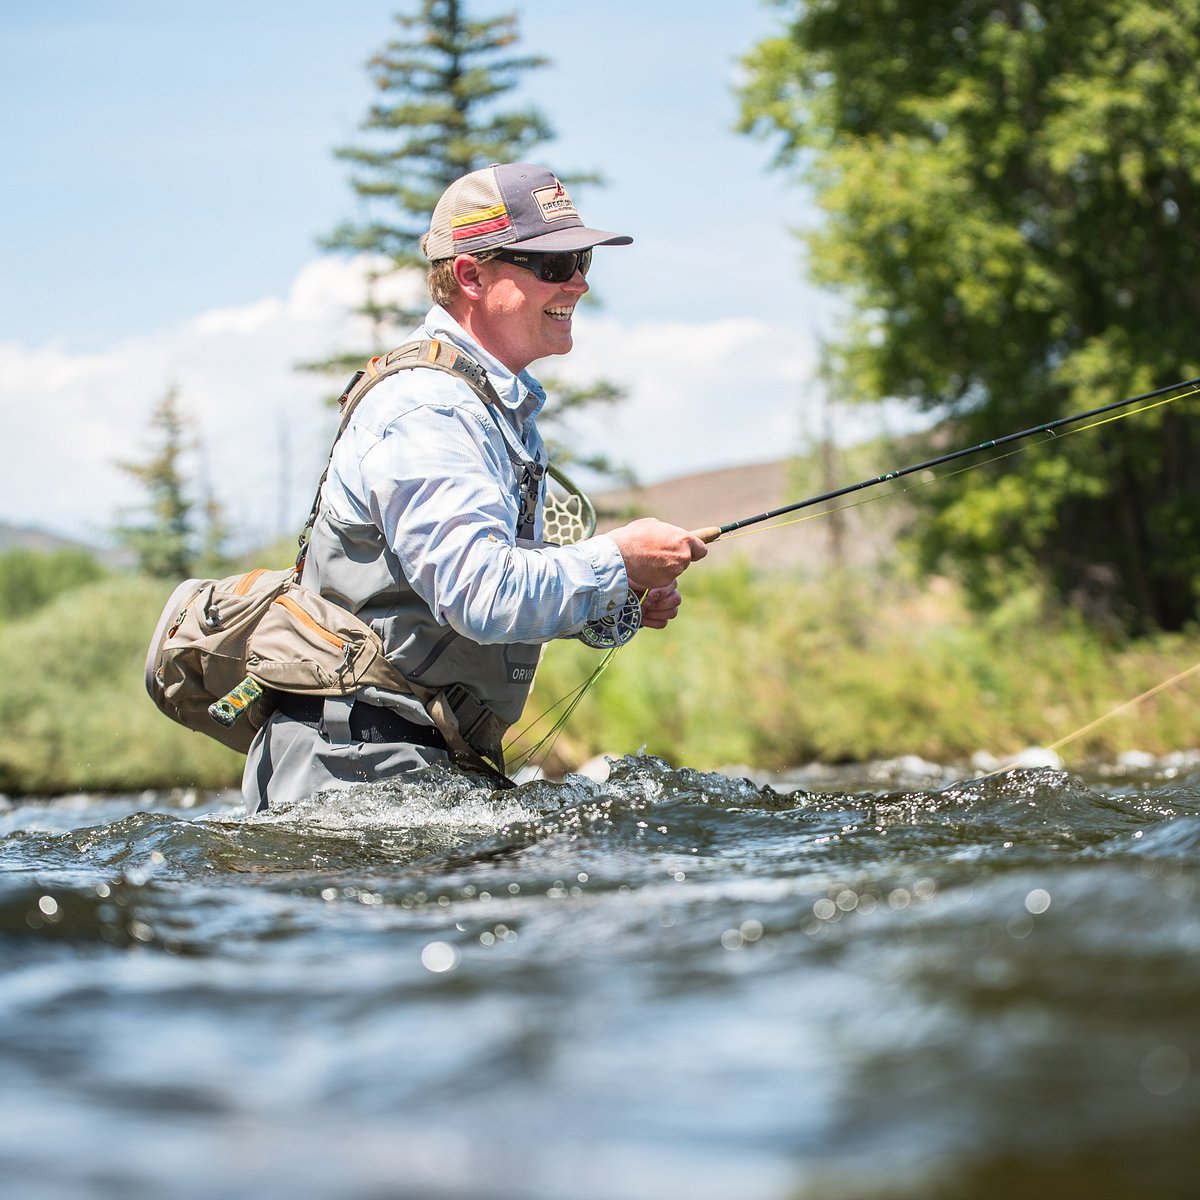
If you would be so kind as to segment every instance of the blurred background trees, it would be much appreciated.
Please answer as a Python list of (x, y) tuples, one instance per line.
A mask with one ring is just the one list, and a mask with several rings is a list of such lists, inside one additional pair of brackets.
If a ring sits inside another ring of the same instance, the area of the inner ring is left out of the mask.
[[(181, 580), (200, 572), (220, 573), (228, 561), (223, 550), (228, 531), (220, 507), (200, 478), (190, 477), (184, 463), (190, 451), (197, 449), (175, 388), (169, 388), (155, 408), (150, 419), (151, 445), (144, 459), (119, 461), (118, 466), (142, 485), (147, 496), (139, 511), (116, 526), (113, 532), (117, 543), (133, 554), (140, 571), (161, 579)], [(196, 496), (197, 487), (204, 493)]]
[(84, 547), (64, 546), (44, 549), (24, 546), (0, 548), (0, 626), (36, 611), (58, 595), (102, 578), (107, 574), (105, 567), (93, 553)]

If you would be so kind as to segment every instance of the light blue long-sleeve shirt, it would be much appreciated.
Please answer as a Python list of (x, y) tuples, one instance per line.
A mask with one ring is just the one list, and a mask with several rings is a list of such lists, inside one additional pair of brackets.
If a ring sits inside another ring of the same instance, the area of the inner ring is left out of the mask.
[[(440, 370), (407, 370), (380, 382), (363, 400), (337, 444), (322, 495), (332, 516), (355, 522), (369, 521), (381, 529), (408, 582), (439, 621), (478, 644), (547, 641), (615, 611), (627, 596), (628, 582), (621, 553), (612, 539), (602, 534), (565, 548), (518, 544), (519, 509), (516, 473), (496, 419), (508, 420), (529, 456), (544, 465), (546, 453), (535, 419), (546, 400), (542, 388), (526, 371), (516, 376), (476, 343), (444, 309), (436, 305), (412, 336), (452, 342), (483, 367), (501, 400), (502, 412), (492, 415), (467, 384)], [(542, 536), (539, 512), (534, 539)]]

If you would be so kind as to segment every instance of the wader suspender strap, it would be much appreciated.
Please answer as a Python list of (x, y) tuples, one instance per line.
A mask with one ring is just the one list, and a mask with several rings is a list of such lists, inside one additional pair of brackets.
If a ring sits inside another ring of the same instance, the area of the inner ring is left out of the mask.
[[(434, 338), (408, 342), (382, 356), (372, 357), (364, 370), (356, 372), (339, 398), (341, 417), (325, 469), (318, 483), (310, 515), (300, 538), (294, 578), (300, 581), (311, 533), (318, 515), (323, 485), (331, 468), (334, 449), (360, 401), (377, 383), (405, 369), (433, 368), (455, 375), (473, 389), (498, 425), (519, 480), (520, 515), (517, 538), (532, 539), (544, 467), (528, 455), (502, 411), (502, 403), (482, 366), (452, 345)], [(433, 693), (409, 683), (412, 693), (421, 699), (452, 751), (451, 758), (465, 759), (471, 766), (495, 773), (503, 784), (513, 786), (505, 775), (501, 742), (506, 726), (466, 688), (457, 684)]]
[(338, 400), (341, 416), (326, 465), (318, 483), (309, 517), (299, 540), (299, 551), (296, 562), (296, 580), (300, 578), (310, 535), (318, 514), (322, 488), (331, 466), (334, 449), (360, 401), (378, 383), (402, 370), (418, 368), (433, 368), (455, 375), (471, 387), (497, 423), (519, 480), (520, 517), (517, 538), (532, 539), (544, 466), (530, 458), (501, 411), (502, 403), (482, 366), (452, 344), (435, 339), (409, 341), (385, 355), (372, 358), (365, 369), (355, 372)]

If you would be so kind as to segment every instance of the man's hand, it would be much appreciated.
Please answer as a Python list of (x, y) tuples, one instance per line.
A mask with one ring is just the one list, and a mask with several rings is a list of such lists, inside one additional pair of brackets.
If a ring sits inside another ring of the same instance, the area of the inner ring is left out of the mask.
[(682, 600), (678, 587), (673, 583), (666, 587), (650, 589), (641, 601), (642, 615), (641, 623), (644, 628), (662, 629), (666, 627), (668, 621), (676, 617)]
[(691, 563), (704, 557), (709, 552), (704, 542), (686, 530), (653, 518), (641, 518), (609, 533), (622, 554), (632, 589), (639, 594), (648, 589), (668, 588)]

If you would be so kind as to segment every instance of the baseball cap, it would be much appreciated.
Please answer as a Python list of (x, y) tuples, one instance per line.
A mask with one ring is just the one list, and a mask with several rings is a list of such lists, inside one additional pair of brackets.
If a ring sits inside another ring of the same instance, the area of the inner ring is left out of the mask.
[(546, 168), (528, 163), (494, 164), (461, 177), (444, 192), (434, 210), (429, 230), (421, 239), (421, 249), (431, 262), (500, 247), (542, 251), (576, 251), (599, 245), (624, 245), (632, 243), (632, 237), (586, 227), (560, 180)]

